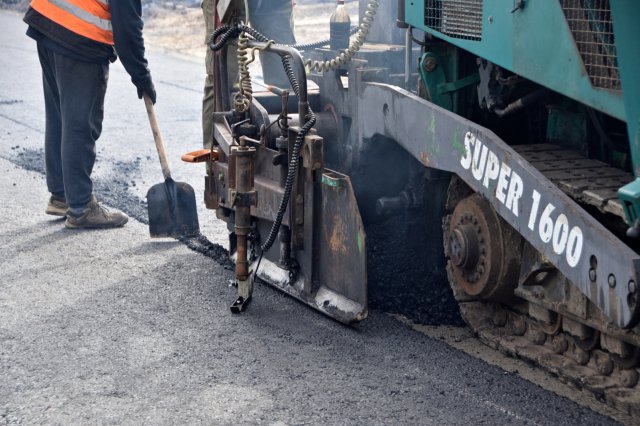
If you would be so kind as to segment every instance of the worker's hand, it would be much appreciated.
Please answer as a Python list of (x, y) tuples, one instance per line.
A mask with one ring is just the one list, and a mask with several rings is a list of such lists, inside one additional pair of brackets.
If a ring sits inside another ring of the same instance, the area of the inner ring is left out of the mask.
[(143, 93), (145, 93), (148, 95), (154, 105), (156, 102), (156, 93), (154, 85), (152, 81), (149, 81), (149, 84), (144, 87), (138, 87), (137, 90), (138, 95), (139, 99), (143, 99)]

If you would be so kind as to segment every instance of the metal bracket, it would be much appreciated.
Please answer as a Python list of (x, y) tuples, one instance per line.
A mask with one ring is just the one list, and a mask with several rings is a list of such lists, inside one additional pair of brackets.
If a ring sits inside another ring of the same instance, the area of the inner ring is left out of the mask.
[(251, 301), (251, 296), (246, 299), (244, 297), (240, 296), (236, 299), (236, 300), (230, 307), (231, 312), (235, 314), (238, 314), (244, 312), (247, 308)]
[(303, 167), (312, 170), (320, 170), (323, 166), (323, 138), (316, 135), (309, 135), (305, 137), (302, 151), (303, 163)]
[(512, 14), (516, 12), (525, 8), (526, 2), (525, 0), (517, 0), (514, 5), (514, 7), (511, 11)]
[(232, 200), (232, 207), (237, 206), (253, 206), (257, 205), (258, 199), (257, 191), (254, 190), (249, 192), (238, 192), (234, 190), (229, 190), (229, 199)]
[(630, 227), (627, 233), (631, 237), (635, 237), (640, 236), (640, 178), (636, 178), (634, 181), (622, 187), (618, 191), (618, 195), (623, 207), (627, 221)]
[(477, 73), (468, 76), (456, 81), (452, 82), (438, 84), (437, 89), (440, 94), (444, 94), (457, 91), (469, 86), (476, 84), (480, 82), (480, 77)]
[(452, 110), (453, 106), (453, 102), (452, 95), (448, 92), (443, 93), (439, 89), (440, 85), (448, 83), (444, 70), (444, 68), (441, 63), (439, 56), (432, 52), (425, 52), (420, 59), (420, 75), (424, 84), (430, 101), (448, 110)]

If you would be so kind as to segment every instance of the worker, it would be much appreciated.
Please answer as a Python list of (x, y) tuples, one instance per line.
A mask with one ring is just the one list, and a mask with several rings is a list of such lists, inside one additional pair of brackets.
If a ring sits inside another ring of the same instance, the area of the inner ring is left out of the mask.
[[(249, 16), (251, 26), (267, 37), (283, 44), (295, 44), (293, 17), (293, 8), (296, 0), (248, 0)], [(205, 147), (210, 148), (213, 140), (214, 85), (213, 52), (207, 46), (205, 63), (207, 76), (205, 80), (203, 104), (203, 138)], [(279, 87), (289, 87), (289, 81), (284, 71), (280, 57), (270, 53), (264, 54), (260, 53), (264, 82)], [(215, 29), (215, 0), (202, 0), (202, 6), (206, 27), (205, 43), (207, 43), (210, 35)]]
[(29, 25), (27, 35), (36, 40), (43, 78), (46, 123), (45, 134), (45, 158), (47, 186), (51, 196), (45, 213), (66, 218), (65, 223), (66, 228), (110, 228), (123, 226), (129, 219), (124, 212), (106, 209), (94, 197), (91, 176), (96, 156), (95, 144), (101, 133), (105, 98), (110, 63), (119, 57), (137, 89), (139, 99), (145, 94), (155, 103), (156, 93), (144, 54), (143, 25), (141, 17), (141, 0), (32, 0), (23, 20)]
[[(280, 44), (293, 45), (296, 43), (294, 32), (293, 12), (294, 0), (248, 0), (250, 25), (268, 38), (273, 40)], [(287, 88), (290, 84), (283, 67), (281, 59), (278, 55), (260, 52), (260, 59), (262, 66), (264, 82), (271, 85)]]

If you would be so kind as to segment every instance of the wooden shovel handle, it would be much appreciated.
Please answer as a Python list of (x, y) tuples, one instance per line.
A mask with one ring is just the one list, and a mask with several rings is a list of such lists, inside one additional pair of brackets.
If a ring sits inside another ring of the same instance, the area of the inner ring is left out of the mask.
[(149, 119), (150, 124), (160, 161), (162, 170), (165, 180), (171, 178), (171, 175), (166, 153), (154, 109), (153, 103), (150, 98), (145, 92), (143, 96)]

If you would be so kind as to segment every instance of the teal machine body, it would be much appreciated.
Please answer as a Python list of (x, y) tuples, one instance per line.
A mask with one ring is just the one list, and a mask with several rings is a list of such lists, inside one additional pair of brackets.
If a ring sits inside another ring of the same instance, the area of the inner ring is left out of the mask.
[[(478, 56), (531, 81), (626, 123), (630, 152), (630, 163), (634, 176), (640, 176), (640, 63), (640, 26), (637, 21), (640, 16), (640, 2), (619, 0), (406, 0), (406, 23), (452, 45)], [(636, 180), (618, 190), (630, 226), (637, 226), (640, 209), (640, 180)]]

